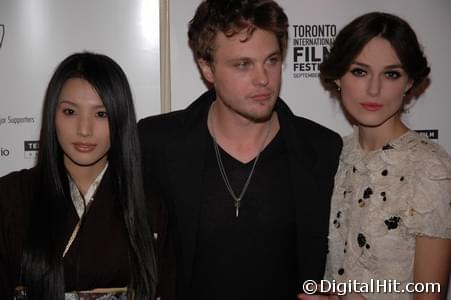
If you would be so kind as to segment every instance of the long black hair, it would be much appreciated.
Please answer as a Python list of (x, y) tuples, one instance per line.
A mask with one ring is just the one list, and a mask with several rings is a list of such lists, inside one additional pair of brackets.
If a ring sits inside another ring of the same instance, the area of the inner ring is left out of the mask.
[(140, 149), (137, 134), (135, 113), (131, 91), (125, 74), (117, 63), (105, 55), (84, 52), (71, 55), (62, 61), (54, 72), (46, 91), (42, 115), (42, 125), (40, 135), (40, 147), (36, 169), (40, 174), (37, 188), (35, 205), (30, 217), (30, 228), (24, 248), (21, 272), (22, 282), (26, 286), (29, 299), (64, 300), (64, 278), (62, 252), (67, 240), (67, 232), (64, 226), (71, 204), (67, 176), (63, 161), (63, 152), (57, 140), (55, 125), (55, 114), (60, 93), (65, 82), (71, 78), (82, 78), (91, 84), (102, 100), (108, 115), (111, 146), (108, 153), (109, 171), (114, 182), (112, 187), (115, 200), (120, 205), (129, 240), (130, 279), (129, 288), (134, 291), (135, 299), (153, 299), (155, 294), (156, 280), (156, 265), (151, 233), (144, 196), (141, 171)]

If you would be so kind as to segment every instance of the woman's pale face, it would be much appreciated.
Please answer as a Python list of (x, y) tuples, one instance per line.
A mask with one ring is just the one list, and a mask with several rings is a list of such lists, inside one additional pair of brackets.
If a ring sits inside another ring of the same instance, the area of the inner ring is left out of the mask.
[(341, 97), (342, 103), (346, 111), (355, 119), (359, 126), (364, 127), (378, 127), (390, 129), (401, 124), (400, 114), (403, 104), (404, 93), (411, 88), (412, 82), (403, 68), (401, 63), (395, 51), (392, 47), (388, 40), (381, 37), (375, 37), (370, 40), (356, 57), (351, 64), (348, 71), (336, 82), (341, 88)]
[(64, 153), (64, 163), (69, 172), (82, 168), (91, 168), (95, 171), (100, 171), (105, 166), (107, 159), (107, 154), (110, 147), (110, 135), (108, 117), (104, 104), (94, 88), (86, 80), (78, 78), (72, 78), (66, 81), (59, 96), (55, 118), (55, 124), (58, 141)]

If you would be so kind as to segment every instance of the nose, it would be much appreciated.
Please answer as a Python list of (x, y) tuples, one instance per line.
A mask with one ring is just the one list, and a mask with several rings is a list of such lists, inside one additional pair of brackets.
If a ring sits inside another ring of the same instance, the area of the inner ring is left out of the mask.
[(253, 79), (254, 84), (257, 85), (262, 86), (266, 86), (269, 82), (268, 72), (265, 67), (266, 66), (256, 66), (254, 70)]
[(381, 85), (382, 84), (380, 78), (377, 76), (371, 76), (369, 80), (368, 87), (368, 93), (369, 95), (374, 97), (380, 95)]
[(78, 123), (77, 133), (79, 136), (86, 137), (92, 136), (93, 130), (93, 120), (88, 116), (80, 116)]

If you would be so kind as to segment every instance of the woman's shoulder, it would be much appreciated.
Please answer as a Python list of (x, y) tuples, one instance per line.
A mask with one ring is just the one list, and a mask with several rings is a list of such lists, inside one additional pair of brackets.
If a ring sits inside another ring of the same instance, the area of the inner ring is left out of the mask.
[(0, 178), (0, 209), (4, 210), (10, 207), (18, 206), (23, 205), (30, 200), (35, 184), (39, 175), (36, 168), (32, 168), (12, 172)]
[(3, 188), (15, 187), (16, 188), (23, 184), (28, 184), (32, 182), (33, 182), (37, 175), (37, 171), (35, 167), (30, 169), (24, 169), (12, 172), (0, 177), (0, 186)]
[(451, 179), (451, 157), (443, 147), (437, 143), (413, 131), (409, 136), (409, 138), (406, 142), (406, 149), (407, 159), (416, 166), (416, 170), (418, 173), (422, 173), (428, 178), (434, 180)]
[(434, 237), (451, 238), (451, 209), (450, 205), (451, 197), (451, 158), (444, 148), (435, 142), (414, 132), (410, 135), (409, 144), (406, 154), (407, 161), (405, 165), (412, 169), (413, 178), (411, 178), (412, 196), (408, 198), (409, 211), (404, 219), (405, 224), (412, 233), (419, 235), (424, 235)]

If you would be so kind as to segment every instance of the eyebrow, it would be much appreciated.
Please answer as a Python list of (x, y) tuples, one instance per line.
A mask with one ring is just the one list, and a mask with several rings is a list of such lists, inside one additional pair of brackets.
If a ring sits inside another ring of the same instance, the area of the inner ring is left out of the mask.
[(266, 57), (269, 58), (269, 57), (277, 55), (282, 56), (282, 54), (280, 50), (276, 50), (278, 51), (275, 51), (271, 53)]
[[(58, 105), (63, 104), (63, 103), (68, 104), (72, 106), (78, 107), (78, 104), (75, 103), (69, 100), (60, 100), (58, 103)], [(93, 106), (94, 109), (103, 108), (105, 108), (105, 105), (103, 104), (99, 105), (97, 105)]]
[[(402, 65), (400, 64), (391, 64), (393, 65), (388, 65), (383, 68), (386, 69), (390, 69), (399, 68), (404, 69)], [(353, 64), (361, 66), (368, 68), (370, 67), (370, 66), (364, 63), (356, 61), (353, 61), (352, 64)]]
[[(232, 58), (226, 61), (233, 62), (244, 60), (254, 61), (255, 60), (251, 58), (246, 56), (241, 57), (233, 58)], [(278, 51), (275, 51), (266, 56), (265, 60), (266, 59), (267, 59), (274, 56), (282, 56), (282, 55), (281, 51), (277, 50)]]

